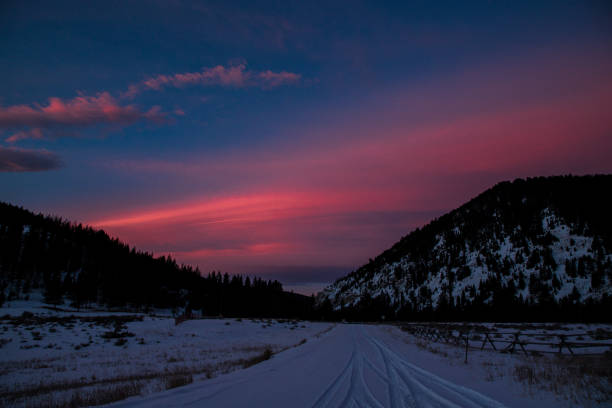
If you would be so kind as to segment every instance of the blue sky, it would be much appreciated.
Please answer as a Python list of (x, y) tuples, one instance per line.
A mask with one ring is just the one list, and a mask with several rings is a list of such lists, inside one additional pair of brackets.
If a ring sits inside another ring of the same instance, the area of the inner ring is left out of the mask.
[[(28, 2), (4, 1), (0, 9), (0, 199), (31, 209), (98, 226), (143, 250), (174, 254), (180, 261), (199, 265), (201, 269), (273, 276), (289, 287), (318, 287), (359, 266), (417, 226), (471, 198), (497, 181), (540, 174), (610, 172), (611, 96), (612, 9), (608, 2), (213, 2), (180, 1)], [(142, 214), (138, 222), (126, 221)]]

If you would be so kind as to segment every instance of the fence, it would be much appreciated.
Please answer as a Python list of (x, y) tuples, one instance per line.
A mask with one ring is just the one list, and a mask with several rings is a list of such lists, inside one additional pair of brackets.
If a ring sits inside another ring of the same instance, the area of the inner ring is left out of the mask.
[(491, 349), (495, 351), (508, 353), (521, 352), (527, 355), (545, 353), (569, 354), (573, 355), (577, 353), (582, 355), (591, 354), (602, 354), (612, 350), (612, 337), (609, 331), (596, 332), (552, 333), (547, 331), (538, 333), (515, 331), (498, 331), (475, 329), (469, 326), (454, 326), (418, 324), (403, 325), (401, 329), (416, 336), (436, 342), (440, 342), (465, 347), (465, 362), (467, 362), (469, 348), (482, 350)]

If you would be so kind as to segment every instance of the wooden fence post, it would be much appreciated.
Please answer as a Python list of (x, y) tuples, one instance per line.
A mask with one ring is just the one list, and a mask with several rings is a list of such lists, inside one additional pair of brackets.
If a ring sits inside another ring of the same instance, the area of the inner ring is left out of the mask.
[(572, 349), (571, 349), (569, 344), (565, 341), (566, 336), (564, 335), (558, 335), (560, 339), (559, 348), (558, 353), (561, 354), (563, 346), (565, 346), (572, 355), (574, 354)]
[(465, 335), (465, 358), (464, 362), (466, 365), (468, 361), (468, 357), (469, 339), (469, 333), (468, 331)]
[(482, 347), (481, 345), (481, 350), (483, 350), (486, 344), (487, 341), (487, 339), (493, 348), (493, 350), (497, 351), (497, 350), (493, 342), (489, 336), (489, 333), (487, 332), (485, 332), (485, 337), (483, 340)]

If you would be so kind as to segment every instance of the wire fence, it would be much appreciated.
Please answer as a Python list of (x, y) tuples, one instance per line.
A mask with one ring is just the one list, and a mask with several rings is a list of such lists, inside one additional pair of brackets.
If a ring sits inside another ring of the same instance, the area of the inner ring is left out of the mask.
[(454, 326), (446, 327), (442, 325), (411, 324), (401, 326), (403, 330), (415, 336), (432, 341), (460, 346), (465, 348), (465, 362), (467, 362), (469, 350), (491, 350), (504, 353), (522, 353), (526, 355), (534, 355), (543, 353), (592, 355), (608, 353), (612, 352), (612, 333), (607, 331), (560, 333), (546, 331), (532, 332), (534, 330), (500, 331), (476, 329), (469, 326), (458, 327)]

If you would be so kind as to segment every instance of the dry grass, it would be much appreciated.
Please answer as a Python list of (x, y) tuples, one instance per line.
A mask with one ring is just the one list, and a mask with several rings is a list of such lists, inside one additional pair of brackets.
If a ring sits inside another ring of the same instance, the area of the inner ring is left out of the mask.
[(26, 401), (23, 406), (27, 407), (46, 408), (77, 408), (102, 405), (122, 400), (126, 398), (140, 394), (143, 384), (136, 382), (112, 386), (104, 388), (97, 388), (86, 390), (76, 391), (62, 398), (57, 396), (46, 396), (46, 398), (39, 400), (34, 403), (30, 401)]
[[(261, 347), (250, 347), (250, 350), (260, 352), (253, 357), (222, 361), (217, 363), (198, 366), (183, 366), (158, 372), (147, 372), (133, 375), (104, 378), (96, 378), (67, 381), (48, 382), (35, 385), (23, 386), (16, 385), (10, 389), (0, 390), (0, 406), (18, 406), (69, 407), (73, 408), (105, 404), (127, 398), (139, 394), (145, 385), (155, 383), (161, 384), (161, 389), (168, 389), (178, 387), (192, 383), (195, 375), (201, 375), (205, 378), (209, 379), (214, 377), (216, 373), (227, 373), (239, 368), (247, 368), (271, 358), (274, 353), (270, 345)], [(34, 368), (42, 367), (43, 362), (39, 360), (33, 360), (24, 365)], [(23, 366), (24, 362), (19, 363)]]
[(504, 377), (505, 375), (506, 368), (504, 364), (497, 363), (488, 361), (486, 361), (481, 364), (484, 366), (486, 372), (485, 377), (485, 381), (491, 382)]
[(94, 379), (89, 381), (83, 380), (64, 381), (56, 382), (41, 383), (35, 386), (15, 387), (11, 390), (0, 393), (0, 405), (5, 404), (8, 406), (13, 405), (15, 402), (38, 396), (64, 391), (75, 390), (95, 386), (104, 385), (111, 389), (118, 385), (127, 384), (131, 384), (143, 381), (162, 377), (167, 374), (161, 373), (145, 373), (147, 374), (102, 379), (98, 380)]
[(186, 375), (182, 375), (170, 376), (169, 377), (165, 379), (165, 390), (175, 388), (182, 386), (187, 385), (193, 382), (193, 376), (190, 374)]
[(572, 356), (540, 357), (525, 359), (519, 364), (514, 366), (512, 375), (515, 380), (522, 383), (531, 391), (542, 389), (550, 391), (577, 404), (585, 405), (590, 401), (598, 404), (612, 401), (612, 355), (606, 354), (595, 356)]
[(317, 333), (316, 333), (314, 337), (318, 338), (330, 331), (337, 326), (335, 325), (337, 324), (332, 324), (334, 325), (331, 325), (325, 329)]
[(262, 353), (248, 359), (245, 359), (243, 365), (242, 363), (243, 368), (247, 368), (260, 363), (264, 361), (269, 360), (273, 355), (274, 354), (270, 348), (266, 348)]
[(60, 403), (56, 407), (69, 408), (76, 408), (101, 405), (107, 404), (125, 399), (132, 396), (139, 395), (143, 385), (137, 382), (133, 382), (131, 383), (116, 385), (101, 389), (95, 389), (89, 392), (83, 393), (78, 392), (73, 394), (69, 402), (64, 404)]
[[(528, 392), (534, 394), (542, 390), (548, 391), (578, 406), (586, 407), (612, 401), (612, 352), (596, 355), (547, 355), (530, 351), (530, 356), (516, 355), (510, 360), (502, 360), (484, 361), (480, 363), (484, 369), (486, 381), (494, 381), (506, 377), (512, 377), (515, 381), (524, 385)], [(453, 362), (459, 355), (452, 354), (454, 349), (442, 346), (438, 347), (436, 343), (413, 335), (414, 343), (418, 348), (447, 358)], [(518, 324), (514, 327), (524, 327)]]
[[(202, 350), (211, 358), (187, 360), (176, 355), (164, 355), (160, 365), (147, 364), (139, 370), (112, 370), (122, 366), (123, 362), (101, 361), (101, 365), (108, 366), (104, 374), (77, 378), (71, 371), (78, 371), (72, 361), (63, 364), (60, 357), (41, 358), (2, 363), (0, 375), (10, 375), (0, 388), (0, 406), (10, 406), (77, 407), (104, 404), (140, 394), (144, 394), (182, 386), (193, 382), (207, 379), (239, 369), (249, 367), (270, 359), (274, 354), (283, 350), (278, 346), (267, 344), (247, 344), (218, 350)], [(145, 344), (144, 338), (128, 332), (128, 323), (141, 320), (142, 316), (39, 316), (29, 313), (16, 317), (6, 316), (0, 318), (0, 335), (9, 330), (22, 337), (22, 346), (61, 349), (59, 345), (46, 341), (48, 333), (64, 332), (80, 336), (71, 346), (61, 345), (79, 359), (87, 359), (88, 355), (97, 352), (96, 345), (116, 345), (123, 348), (132, 336), (131, 344)], [(27, 382), (11, 382), (10, 376), (12, 372), (45, 369), (44, 374), (35, 376), (46, 379), (39, 383), (37, 378)], [(270, 320), (260, 320), (265, 325), (277, 324)], [(304, 344), (304, 339), (288, 348)], [(95, 329), (87, 338), (89, 329)], [(283, 321), (288, 325), (295, 322)]]
[(92, 327), (96, 325), (106, 327), (122, 325), (126, 323), (137, 321), (142, 321), (144, 317), (140, 315), (119, 315), (97, 316), (47, 316), (35, 315), (29, 312), (25, 312), (20, 316), (13, 316), (7, 315), (0, 317), (0, 320), (15, 327), (24, 327), (28, 330), (33, 330), (34, 326), (38, 326), (47, 324), (54, 325), (60, 325), (69, 328), (73, 328), (76, 322), (87, 323)]
[(448, 359), (449, 355), (445, 350), (443, 350), (438, 347), (434, 347), (431, 342), (426, 341), (421, 339), (417, 339), (415, 343), (418, 348), (421, 349), (425, 350), (434, 354), (440, 355)]

